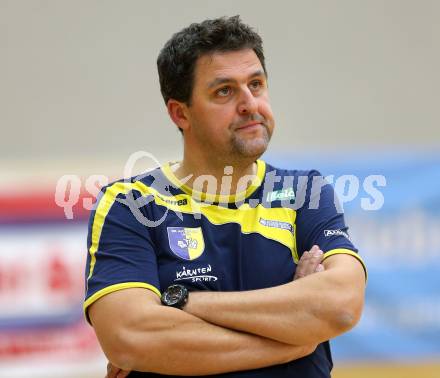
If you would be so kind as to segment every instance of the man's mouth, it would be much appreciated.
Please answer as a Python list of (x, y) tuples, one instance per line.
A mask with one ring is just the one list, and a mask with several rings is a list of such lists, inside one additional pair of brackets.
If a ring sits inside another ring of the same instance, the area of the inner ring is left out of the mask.
[(252, 130), (259, 127), (259, 126), (263, 126), (262, 122), (260, 121), (253, 121), (248, 123), (247, 123), (236, 128), (238, 129), (235, 130)]

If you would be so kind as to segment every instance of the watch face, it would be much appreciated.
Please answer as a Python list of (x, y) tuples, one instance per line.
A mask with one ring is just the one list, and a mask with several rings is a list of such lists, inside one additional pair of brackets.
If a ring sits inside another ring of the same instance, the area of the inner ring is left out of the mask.
[(169, 287), (165, 293), (164, 298), (165, 303), (169, 306), (172, 306), (176, 304), (181, 300), (183, 295), (183, 291), (182, 287), (175, 285)]
[(161, 299), (162, 304), (180, 309), (186, 304), (188, 297), (188, 292), (187, 288), (181, 285), (176, 284), (168, 287), (162, 294)]

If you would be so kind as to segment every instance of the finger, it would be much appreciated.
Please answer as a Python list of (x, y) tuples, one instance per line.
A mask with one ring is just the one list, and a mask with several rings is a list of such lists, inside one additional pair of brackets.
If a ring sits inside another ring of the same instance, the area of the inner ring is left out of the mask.
[(126, 378), (130, 373), (130, 371), (120, 370), (120, 371), (117, 376), (116, 378)]
[(312, 272), (314, 272), (319, 265), (320, 264), (321, 264), (323, 257), (323, 251), (319, 249), (316, 251), (315, 251), (311, 259), (310, 263), (310, 267), (309, 267)]
[(301, 278), (316, 272), (317, 267), (321, 262), (323, 256), (323, 252), (319, 248), (318, 246), (314, 245), (310, 251), (311, 252), (305, 251), (302, 256), (298, 263), (295, 274), (294, 279)]
[(321, 263), (323, 252), (318, 248), (319, 249), (315, 249), (309, 253), (309, 258), (304, 261), (303, 262), (302, 267), (305, 270), (306, 274), (310, 274), (314, 272), (318, 264)]
[(324, 266), (322, 265), (324, 264), (319, 264), (315, 270), (315, 272), (321, 272), (325, 270)]
[(305, 267), (307, 264), (307, 262), (311, 257), (312, 256), (309, 251), (305, 251), (298, 262), (295, 273), (295, 275), (294, 279), (296, 279), (304, 276), (305, 274)]
[(121, 369), (118, 368), (113, 365), (109, 362), (107, 365), (107, 373), (106, 378), (117, 378), (117, 376)]
[(311, 249), (310, 252), (312, 256), (320, 255), (322, 252), (322, 251), (319, 247), (318, 245), (314, 245)]
[(313, 255), (309, 251), (305, 251), (301, 257), (298, 263), (298, 265), (304, 266), (305, 262), (310, 259)]
[(114, 368), (114, 370), (113, 368), (109, 374), (108, 372), (107, 378), (117, 378), (118, 376), (118, 374), (120, 370), (116, 368)]
[(319, 250), (319, 246), (317, 245), (313, 245), (311, 249), (310, 248), (310, 253), (314, 254), (315, 252)]

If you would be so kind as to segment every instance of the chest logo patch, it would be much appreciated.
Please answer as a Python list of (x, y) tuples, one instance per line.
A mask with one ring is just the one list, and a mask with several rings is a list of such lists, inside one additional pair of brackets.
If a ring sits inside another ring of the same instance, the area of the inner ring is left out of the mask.
[(293, 190), (293, 188), (288, 188), (286, 189), (274, 191), (268, 193), (266, 198), (267, 202), (271, 202), (279, 200), (282, 201), (287, 200), (291, 200), (295, 199), (295, 194)]
[(278, 228), (283, 230), (287, 230), (291, 232), (292, 234), (294, 233), (294, 229), (292, 225), (293, 224), (287, 223), (289, 222), (284, 222), (276, 220), (268, 220), (260, 217), (259, 219), (259, 223), (264, 226), (269, 227)]
[(186, 260), (193, 260), (198, 258), (204, 252), (205, 246), (202, 230), (200, 227), (196, 228), (172, 227), (167, 227), (168, 239), (170, 248), (175, 255)]

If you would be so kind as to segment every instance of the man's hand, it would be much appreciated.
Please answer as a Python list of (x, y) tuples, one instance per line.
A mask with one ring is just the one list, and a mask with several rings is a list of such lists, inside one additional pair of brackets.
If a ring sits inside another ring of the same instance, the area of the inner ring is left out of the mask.
[(126, 371), (116, 367), (109, 362), (108, 361), (107, 368), (107, 373), (105, 378), (125, 378), (129, 375), (130, 371)]
[(319, 249), (319, 246), (315, 245), (309, 251), (305, 251), (301, 257), (298, 263), (295, 274), (294, 280), (302, 278), (307, 276), (316, 272), (320, 272), (324, 271), (324, 267), (321, 263), (323, 255), (323, 251)]

